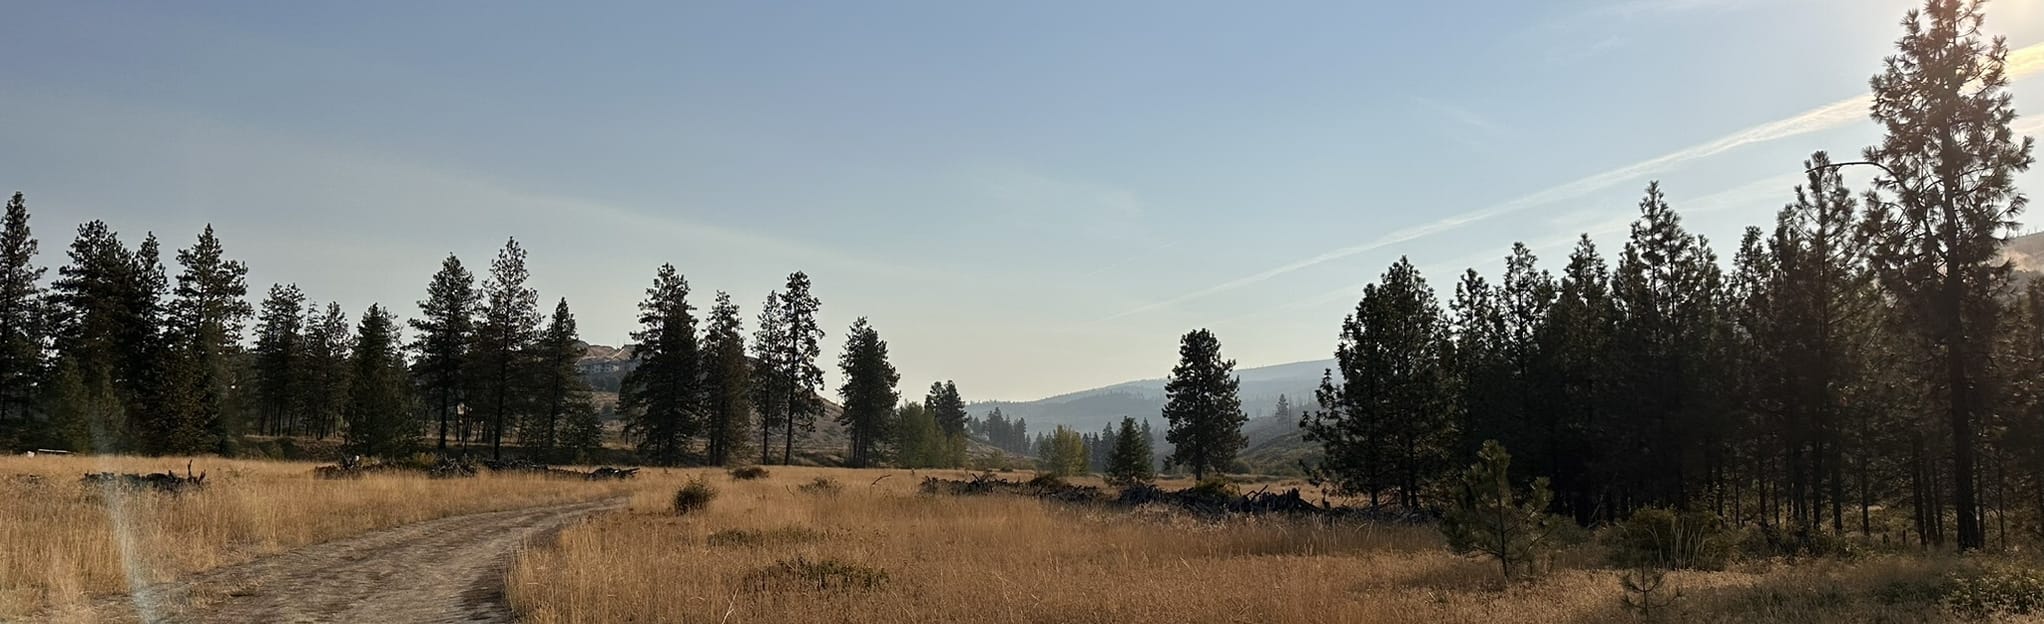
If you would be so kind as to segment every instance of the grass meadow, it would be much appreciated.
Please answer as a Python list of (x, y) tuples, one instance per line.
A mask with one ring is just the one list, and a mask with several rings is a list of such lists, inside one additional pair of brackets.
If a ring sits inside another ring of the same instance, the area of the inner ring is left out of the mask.
[[(315, 463), (187, 458), (45, 456), (0, 458), (0, 620), (40, 619), (42, 614), (70, 610), (94, 599), (124, 592), (131, 586), (176, 578), (182, 574), (235, 563), (301, 546), (383, 528), (454, 515), (618, 496), (632, 485), (487, 475), (471, 479), (434, 480), (418, 476), (375, 475), (353, 480), (319, 480), (312, 476)], [(189, 459), (193, 470), (207, 473), (207, 488), (174, 496), (145, 491), (113, 494), (79, 483), (83, 473), (104, 471), (145, 473), (172, 470), (183, 474)]]
[[(510, 598), (523, 615), (537, 623), (658, 622), (1018, 623), (1031, 622), (1169, 623), (1188, 622), (1621, 622), (1641, 619), (1623, 607), (1619, 571), (1606, 567), (1594, 540), (1556, 553), (1542, 577), (1501, 589), (1491, 563), (1451, 554), (1434, 527), (1263, 518), (1205, 520), (1166, 510), (1078, 506), (1013, 496), (930, 496), (916, 493), (920, 476), (963, 477), (962, 472), (773, 467), (768, 478), (740, 481), (712, 469), (648, 474), (627, 510), (594, 517), (521, 554), (509, 580)], [(1673, 573), (1668, 588), (1680, 593), (1658, 622), (1901, 622), (1962, 621), (1939, 604), (1933, 591), (1949, 573), (1970, 563), (1948, 555), (1869, 555), (1852, 560), (1746, 561), (1725, 571)], [(690, 479), (703, 479), (719, 492), (706, 509), (677, 517), (670, 508), (674, 491)], [(821, 477), (841, 485), (834, 494), (801, 487)]]

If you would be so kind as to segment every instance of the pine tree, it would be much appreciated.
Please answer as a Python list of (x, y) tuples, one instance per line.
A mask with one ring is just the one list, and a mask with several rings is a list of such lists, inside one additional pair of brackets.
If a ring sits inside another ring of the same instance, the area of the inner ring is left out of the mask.
[(1155, 477), (1153, 453), (1149, 442), (1133, 417), (1124, 417), (1112, 440), (1112, 448), (1105, 471), (1108, 483), (1118, 485), (1130, 485), (1151, 482)]
[(1723, 369), (1709, 358), (1719, 334), (1723, 276), (1707, 241), (1688, 232), (1655, 183), (1650, 183), (1640, 204), (1641, 216), (1634, 223), (1613, 283), (1617, 330), (1613, 350), (1620, 388), (1614, 391), (1618, 413), (1614, 422), (1618, 447), (1628, 451), (1613, 467), (1631, 480), (1620, 488), (1635, 505), (1660, 504), (1680, 507), (1694, 502), (1692, 497), (1710, 489), (1709, 482), (1722, 468), (1722, 432), (1729, 428), (1714, 377)]
[(193, 246), (179, 251), (176, 258), (182, 267), (171, 306), (169, 329), (175, 366), (169, 373), (176, 381), (173, 422), (163, 431), (170, 437), (159, 441), (161, 450), (179, 454), (206, 451), (228, 452), (228, 445), (240, 435), (238, 416), (225, 408), (230, 388), (236, 383), (233, 363), (239, 352), (244, 324), (253, 311), (246, 299), (245, 264), (223, 258), (224, 250), (211, 225), (207, 225)]
[(1497, 561), (1505, 583), (1526, 574), (1541, 554), (1554, 546), (1552, 538), (1557, 524), (1546, 513), (1551, 497), (1546, 478), (1537, 478), (1523, 496), (1516, 491), (1508, 473), (1512, 458), (1497, 441), (1485, 441), (1478, 454), (1478, 462), (1467, 469), (1459, 478), (1456, 503), (1442, 516), (1441, 529), (1456, 551), (1479, 553)]
[(411, 393), (411, 386), (404, 363), (397, 321), (394, 316), (379, 306), (372, 305), (363, 313), (349, 363), (350, 374), (344, 415), (346, 426), (345, 444), (351, 453), (376, 457), (402, 457), (410, 453), (419, 433)]
[(965, 424), (968, 417), (964, 401), (953, 381), (934, 382), (925, 398), (925, 406), (932, 411), (942, 432), (947, 436), (963, 436), (965, 432)]
[(1960, 550), (1975, 550), (1986, 546), (1977, 497), (1978, 457), (1981, 421), (1996, 402), (1989, 375), (1992, 368), (1990, 343), (1997, 334), (1998, 296), (2004, 292), (2009, 269), (1998, 248), (2028, 201), (2014, 186), (2014, 176), (2033, 164), (2034, 138), (2016, 136), (2009, 127), (2016, 116), (2008, 88), (2006, 40), (1981, 40), (1982, 2), (1927, 0), (1922, 11), (1911, 10), (1902, 22), (1904, 34), (1881, 74), (1872, 78), (1872, 117), (1886, 132), (1880, 145), (1867, 149), (1864, 159), (1884, 170), (1868, 199), (1868, 227), (1872, 240), (1871, 262), (1885, 287), (1935, 354), (1936, 365), (1923, 379), (1945, 389), (1942, 405), (1952, 443), (1951, 487)]
[(502, 459), (502, 445), (508, 426), (533, 410), (537, 399), (530, 384), (535, 368), (530, 347), (537, 337), (540, 321), (536, 291), (526, 286), (529, 275), (526, 265), (526, 252), (515, 239), (509, 239), (492, 264), (490, 278), (483, 284), (481, 315), (471, 353), (472, 409), (486, 425), (494, 459)]
[(1615, 306), (1611, 298), (1607, 265), (1587, 235), (1580, 237), (1556, 286), (1556, 295), (1533, 337), (1537, 346), (1528, 374), (1537, 421), (1550, 433), (1550, 468), (1559, 507), (1581, 523), (1588, 523), (1611, 511), (1609, 480), (1617, 473), (1608, 458), (1614, 446), (1606, 432), (1615, 372), (1608, 363), (1614, 330)]
[(709, 319), (709, 326), (704, 336), (704, 377), (706, 451), (708, 462), (714, 465), (726, 465), (736, 460), (750, 433), (752, 405), (751, 363), (748, 359), (740, 312), (727, 293), (719, 291)]
[(789, 381), (783, 374), (783, 343), (786, 338), (779, 291), (771, 291), (762, 305), (752, 343), (754, 365), (750, 380), (751, 399), (758, 421), (760, 464), (771, 463), (772, 435), (788, 416), (787, 400), (793, 393)]
[(900, 376), (888, 359), (888, 345), (864, 317), (859, 317), (848, 330), (845, 346), (839, 359), (844, 381), (838, 388), (843, 407), (838, 418), (850, 437), (849, 464), (854, 467), (873, 466), (877, 460), (877, 447), (887, 436), (887, 427), (900, 397), (896, 389)]
[(783, 398), (783, 464), (791, 464), (794, 442), (797, 432), (813, 431), (815, 420), (821, 413), (822, 370), (814, 364), (821, 351), (820, 344), (825, 335), (815, 320), (821, 302), (812, 295), (810, 278), (800, 271), (790, 274), (781, 295), (777, 325), (780, 335), (776, 350), (776, 375), (782, 378), (786, 394)]
[(541, 395), (541, 406), (528, 416), (519, 433), (520, 440), (532, 456), (542, 461), (572, 460), (575, 448), (567, 443), (568, 428), (583, 412), (594, 413), (590, 389), (575, 366), (585, 351), (585, 344), (580, 340), (576, 321), (566, 299), (562, 298), (558, 302), (537, 344), (538, 388)]
[(429, 282), (426, 299), (419, 302), (421, 317), (408, 321), (416, 336), (411, 348), (415, 355), (412, 369), (422, 398), (437, 417), (437, 451), (447, 453), (451, 418), (459, 417), (457, 411), (464, 401), (464, 391), (468, 379), (469, 349), (474, 340), (477, 295), (473, 276), (455, 255), (450, 254)]
[(1227, 471), (1246, 441), (1240, 429), (1247, 417), (1240, 408), (1239, 381), (1234, 375), (1234, 361), (1222, 359), (1219, 340), (1209, 330), (1201, 329), (1186, 333), (1181, 339), (1180, 361), (1166, 382), (1166, 404), (1161, 414), (1171, 424), (1166, 437), (1174, 447), (1169, 463), (1192, 469), (1197, 480), (1204, 480), (1207, 474)]
[(1342, 382), (1336, 386), (1331, 374), (1324, 379), (1319, 394), (1321, 409), (1304, 423), (1309, 439), (1319, 440), (1328, 451), (1324, 467), (1347, 492), (1368, 493), (1374, 506), (1386, 489), (1395, 489), (1401, 505), (1417, 508), (1422, 487), (1444, 468), (1455, 434), (1452, 376), (1446, 362), (1447, 329), (1434, 294), (1408, 260), (1402, 258), (1385, 273), (1380, 283), (1367, 286), (1355, 312), (1345, 319), (1336, 357)]
[(661, 265), (644, 301), (639, 304), (641, 330), (632, 333), (634, 356), (641, 364), (624, 378), (621, 406), (629, 415), (629, 432), (638, 438), (641, 455), (656, 463), (675, 464), (685, 458), (690, 440), (702, 431), (703, 394), (701, 356), (686, 279), (670, 264)]
[(330, 302), (322, 309), (311, 304), (306, 307), (304, 364), (299, 396), (303, 424), (299, 434), (308, 434), (320, 439), (336, 433), (348, 401), (351, 371), (350, 360), (354, 345), (351, 327), (338, 302)]
[[(91, 221), (81, 225), (68, 251), (68, 261), (51, 285), (48, 300), (53, 341), (58, 364), (77, 376), (79, 392), (51, 392), (47, 411), (99, 418), (77, 424), (86, 433), (73, 441), (89, 440), (91, 447), (77, 449), (104, 452), (134, 450), (156, 396), (162, 356), (160, 345), (160, 300), (164, 285), (153, 236), (134, 252), (127, 249), (103, 221)], [(94, 405), (71, 405), (60, 401), (92, 398)], [(118, 409), (102, 409), (108, 404), (118, 405)], [(112, 398), (97, 396), (102, 389)]]
[(0, 447), (23, 435), (30, 418), (30, 409), (35, 401), (35, 381), (41, 377), (44, 365), (45, 330), (39, 283), (45, 270), (33, 264), (39, 246), (29, 227), (29, 216), (22, 193), (16, 192), (6, 206), (4, 217), (0, 217)]
[(304, 376), (305, 358), (305, 329), (306, 297), (295, 284), (275, 284), (262, 304), (258, 320), (254, 358), (255, 387), (257, 416), (256, 432), (266, 435), (280, 435), (298, 431), (299, 384)]

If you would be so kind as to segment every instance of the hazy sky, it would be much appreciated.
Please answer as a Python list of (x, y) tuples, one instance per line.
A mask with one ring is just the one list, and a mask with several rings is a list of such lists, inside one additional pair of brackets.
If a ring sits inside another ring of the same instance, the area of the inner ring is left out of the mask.
[[(47, 265), (57, 266), (78, 222), (104, 218), (131, 244), (153, 230), (175, 249), (213, 222), (231, 255), (249, 262), (251, 297), (283, 281), (357, 312), (376, 301), (410, 315), (439, 259), (453, 251), (481, 273), (507, 235), (524, 242), (544, 304), (568, 297), (590, 342), (621, 344), (657, 264), (674, 262), (689, 279), (700, 307), (727, 289), (751, 314), (791, 269), (810, 272), (823, 305), (831, 386), (845, 326), (866, 315), (889, 342), (908, 397), (947, 377), (970, 399), (1023, 399), (1168, 373), (1180, 333), (1209, 326), (1243, 367), (1330, 357), (1338, 324), (1365, 284), (1405, 253), (1445, 295), (1464, 266), (1496, 274), (1511, 241), (1524, 240), (1557, 270), (1575, 234), (1589, 231), (1614, 255), (1647, 179), (1661, 178), (1674, 206), (1728, 258), (1741, 226), (1771, 220), (1815, 148), (1851, 155), (1875, 139), (1862, 97), (1912, 0), (1605, 0), (1578, 2), (931, 2), (561, 3), (44, 2), (9, 5), (0, 52), (0, 187), (26, 191)], [(1987, 25), (2019, 48), (2044, 42), (2044, 0), (1997, 0)], [(2044, 79), (2015, 82), (2020, 129), (2044, 135)], [(2044, 71), (2044, 48), (2030, 48), (2022, 72)], [(2020, 180), (2037, 197), (2044, 173)]]

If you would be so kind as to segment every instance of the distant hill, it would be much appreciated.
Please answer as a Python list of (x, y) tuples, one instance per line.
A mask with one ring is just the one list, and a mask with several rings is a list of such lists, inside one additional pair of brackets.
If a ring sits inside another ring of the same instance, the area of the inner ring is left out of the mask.
[[(1096, 432), (1126, 416), (1152, 420), (1154, 427), (1162, 427), (1161, 412), (1164, 402), (1164, 378), (1132, 381), (1030, 401), (983, 401), (970, 404), (968, 410), (979, 417), (998, 407), (1008, 419), (1025, 418), (1032, 432), (1047, 431), (1059, 424), (1084, 432)], [(1287, 396), (1295, 407), (1310, 404), (1323, 372), (1335, 363), (1330, 359), (1300, 362), (1236, 370), (1241, 382), (1240, 395), (1245, 411), (1253, 417), (1268, 415), (1281, 394)]]

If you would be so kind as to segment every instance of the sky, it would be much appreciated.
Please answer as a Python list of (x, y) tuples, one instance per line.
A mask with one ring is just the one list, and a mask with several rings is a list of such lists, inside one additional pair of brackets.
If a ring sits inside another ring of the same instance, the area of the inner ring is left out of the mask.
[[(1728, 259), (1743, 226), (1772, 222), (1814, 149), (1850, 156), (1878, 139), (1863, 98), (1912, 0), (1590, 0), (1547, 2), (875, 2), (416, 3), (54, 2), (11, 4), (0, 52), (0, 187), (26, 192), (44, 264), (55, 267), (79, 222), (104, 219), (131, 245), (151, 231), (177, 249), (211, 222), (231, 256), (248, 262), (251, 300), (283, 281), (356, 314), (374, 302), (411, 316), (440, 260), (452, 252), (480, 273), (509, 236), (523, 244), (545, 308), (565, 296), (590, 343), (623, 344), (657, 266), (672, 262), (689, 279), (698, 307), (727, 290), (750, 317), (791, 270), (807, 271), (821, 302), (830, 389), (846, 327), (863, 315), (888, 339), (906, 398), (949, 378), (969, 400), (1024, 400), (1169, 373), (1183, 332), (1210, 327), (1243, 368), (1330, 357), (1341, 321), (1367, 284), (1403, 254), (1446, 296), (1465, 267), (1496, 275), (1512, 242), (1524, 241), (1556, 271), (1581, 232), (1615, 255), (1647, 181), (1660, 179), (1672, 205)], [(2044, 23), (2044, 0), (1996, 0), (1986, 30), (2010, 40), (2019, 131), (2044, 136)], [(2044, 187), (2042, 167), (2017, 180), (2026, 190)]]

